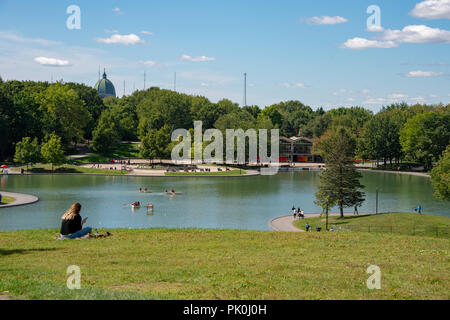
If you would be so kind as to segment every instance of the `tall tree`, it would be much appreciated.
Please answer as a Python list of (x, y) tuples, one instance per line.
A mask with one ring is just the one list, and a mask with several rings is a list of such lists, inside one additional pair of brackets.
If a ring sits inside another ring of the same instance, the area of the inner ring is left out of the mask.
[(84, 133), (84, 129), (90, 120), (91, 116), (84, 106), (84, 102), (79, 97), (75, 90), (69, 88), (59, 83), (50, 86), (39, 96), (40, 107), (44, 112), (44, 124), (46, 133), (54, 132), (60, 136), (64, 144), (68, 145), (69, 143), (82, 141)]
[(40, 158), (40, 147), (37, 138), (31, 139), (30, 137), (26, 137), (16, 144), (16, 150), (14, 158), (14, 162), (22, 164), (26, 163), (28, 171), (28, 163), (35, 163), (39, 162)]
[(164, 125), (160, 130), (150, 129), (142, 140), (141, 142), (140, 153), (141, 157), (145, 159), (150, 159), (153, 163), (153, 160), (157, 158), (161, 160), (169, 157), (171, 153), (171, 148), (170, 150), (171, 142), (171, 134), (170, 129), (168, 125)]
[(405, 153), (408, 159), (421, 163), (427, 171), (431, 169), (433, 162), (438, 161), (440, 156), (450, 143), (450, 110), (447, 108), (426, 112), (418, 114), (407, 121), (400, 133), (400, 142)]
[(449, 145), (438, 163), (431, 172), (431, 180), (435, 191), (434, 195), (438, 198), (445, 200), (450, 201), (450, 145)]
[(335, 203), (339, 206), (341, 219), (345, 216), (343, 211), (345, 207), (352, 207), (357, 205), (361, 205), (364, 200), (364, 194), (361, 190), (365, 187), (360, 184), (361, 173), (357, 171), (354, 165), (354, 158), (356, 151), (356, 141), (352, 134), (345, 127), (338, 127), (334, 129), (327, 131), (321, 139), (316, 143), (315, 147), (316, 153), (320, 155), (325, 161), (326, 168), (320, 175), (318, 202)]
[(41, 150), (41, 154), (42, 158), (45, 163), (50, 163), (52, 172), (53, 172), (53, 166), (55, 165), (57, 166), (62, 164), (65, 162), (65, 158), (62, 146), (61, 138), (54, 133), (50, 133), (46, 138), (46, 142), (42, 144)]
[(383, 159), (385, 167), (388, 160), (392, 161), (395, 157), (398, 161), (402, 154), (400, 142), (400, 131), (403, 125), (403, 121), (398, 117), (396, 117), (394, 112), (383, 112), (376, 115), (365, 124), (364, 128), (361, 143), (360, 153), (371, 159)]

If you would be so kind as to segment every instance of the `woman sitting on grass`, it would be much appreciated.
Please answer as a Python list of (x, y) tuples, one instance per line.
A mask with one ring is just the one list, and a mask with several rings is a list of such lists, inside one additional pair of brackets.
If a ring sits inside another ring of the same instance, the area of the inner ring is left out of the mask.
[(84, 228), (82, 227), (86, 222), (88, 218), (82, 219), (80, 215), (81, 208), (81, 204), (75, 202), (71, 207), (62, 217), (62, 223), (60, 233), (62, 238), (70, 239), (74, 239), (82, 237), (88, 234), (93, 230), (89, 227)]

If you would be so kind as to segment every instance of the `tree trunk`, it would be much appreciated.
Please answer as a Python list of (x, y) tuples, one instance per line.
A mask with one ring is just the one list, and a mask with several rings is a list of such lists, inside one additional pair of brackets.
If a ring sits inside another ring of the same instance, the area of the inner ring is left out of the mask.
[(344, 218), (343, 206), (342, 201), (339, 206), (340, 206), (340, 218)]
[(328, 206), (326, 209), (326, 230), (329, 231), (328, 224)]

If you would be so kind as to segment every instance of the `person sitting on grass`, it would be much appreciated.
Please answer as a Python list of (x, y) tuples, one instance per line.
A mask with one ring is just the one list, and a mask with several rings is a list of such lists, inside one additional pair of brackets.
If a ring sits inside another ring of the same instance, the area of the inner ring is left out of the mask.
[(73, 239), (80, 238), (87, 235), (93, 230), (89, 227), (83, 228), (83, 226), (86, 222), (88, 218), (82, 219), (80, 215), (81, 208), (81, 204), (75, 202), (70, 208), (62, 217), (62, 222), (60, 232), (62, 238), (69, 239)]

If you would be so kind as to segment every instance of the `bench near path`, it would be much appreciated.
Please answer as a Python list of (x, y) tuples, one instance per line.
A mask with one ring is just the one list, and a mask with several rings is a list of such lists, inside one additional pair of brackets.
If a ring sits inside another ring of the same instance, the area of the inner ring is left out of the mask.
[(31, 204), (39, 201), (39, 198), (35, 196), (31, 195), (15, 193), (0, 191), (0, 193), (2, 197), (6, 196), (14, 198), (16, 200), (8, 204), (0, 204), (0, 208), (5, 208), (18, 206)]
[[(286, 215), (288, 216), (283, 216), (275, 218), (269, 221), (269, 226), (273, 231), (282, 232), (306, 232), (303, 230), (299, 229), (292, 224), (299, 219), (294, 220), (294, 219), (293, 215)], [(320, 217), (321, 213), (312, 213), (314, 214), (309, 214), (305, 215), (305, 218), (309, 218)], [(361, 213), (358, 215), (362, 216), (367, 215), (372, 215), (376, 213)], [(340, 213), (330, 213), (329, 216), (340, 216)], [(347, 216), (352, 215), (352, 214), (347, 213)]]

